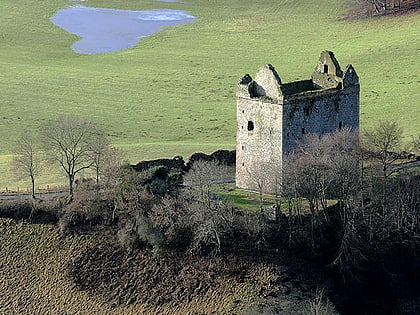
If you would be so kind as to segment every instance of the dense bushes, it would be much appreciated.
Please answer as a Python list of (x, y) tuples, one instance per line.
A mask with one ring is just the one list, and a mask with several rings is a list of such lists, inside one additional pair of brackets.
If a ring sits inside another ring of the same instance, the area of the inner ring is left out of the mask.
[(158, 159), (146, 161), (142, 161), (133, 166), (133, 167), (136, 171), (141, 172), (146, 171), (154, 167), (160, 167), (162, 166), (170, 170), (175, 171), (179, 171), (177, 172), (184, 170), (185, 166), (185, 164), (184, 160), (182, 156), (177, 156), (171, 159)]
[(27, 220), (33, 223), (48, 223), (46, 224), (57, 223), (59, 215), (59, 211), (63, 206), (65, 204), (65, 200), (61, 197), (54, 197), (46, 200), (34, 199), (29, 199), (17, 200), (13, 199), (7, 200), (2, 200), (0, 207), (0, 216), (10, 218), (17, 220)]
[[(215, 161), (196, 160), (186, 174), (164, 166), (154, 166), (142, 172), (138, 172), (130, 168), (119, 169), (112, 178), (99, 185), (87, 182), (78, 186), (72, 202), (68, 204), (59, 199), (27, 201), (16, 204), (3, 202), (0, 208), (1, 215), (36, 220), (46, 213), (52, 218), (59, 219), (59, 228), (63, 234), (95, 229), (99, 225), (111, 225), (125, 251), (134, 254), (145, 248), (162, 257), (181, 255), (197, 257), (210, 254), (222, 254), (231, 253), (239, 257), (261, 256), (271, 260), (278, 259), (285, 254), (313, 259), (332, 268), (350, 291), (341, 294), (351, 297), (351, 301), (344, 307), (351, 310), (351, 302), (358, 298), (368, 310), (376, 309), (385, 310), (387, 306), (367, 305), (372, 296), (374, 290), (365, 292), (365, 296), (356, 295), (362, 288), (366, 290), (368, 284), (381, 289), (393, 298), (404, 296), (410, 291), (418, 292), (419, 288), (414, 280), (420, 273), (419, 251), (420, 247), (420, 204), (419, 177), (416, 171), (398, 171), (381, 172), (374, 160), (367, 160), (360, 164), (359, 157), (364, 156), (374, 159), (375, 155), (360, 154), (354, 147), (354, 137), (346, 130), (334, 135), (308, 138), (310, 143), (301, 143), (302, 152), (295, 152), (287, 162), (294, 166), (283, 175), (286, 186), (281, 187), (287, 205), (288, 215), (266, 216), (266, 210), (274, 214), (274, 208), (260, 210), (256, 212), (242, 210), (213, 193), (213, 185), (222, 182), (226, 175), (226, 167)], [(326, 300), (313, 299), (312, 309), (330, 306)], [(328, 198), (339, 200), (335, 207), (328, 206)], [(340, 298), (341, 305), (347, 303)]]
[[(156, 167), (143, 174), (133, 173), (121, 182), (121, 204), (125, 208), (119, 237), (124, 245), (131, 249), (137, 246), (149, 247), (156, 253), (176, 251), (196, 255), (225, 252), (240, 252), (240, 256), (267, 252), (289, 253), (315, 259), (333, 268), (348, 288), (356, 287), (363, 288), (373, 283), (392, 296), (401, 296), (401, 292), (418, 291), (413, 281), (420, 273), (418, 255), (420, 247), (419, 236), (420, 195), (418, 174), (400, 170), (398, 174), (387, 168), (390, 172), (382, 172), (373, 159), (375, 155), (358, 150), (357, 137), (348, 130), (344, 130), (324, 137), (312, 136), (300, 145), (301, 152), (296, 152), (285, 162), (292, 166), (284, 174), (284, 181), (280, 191), (286, 196), (288, 216), (278, 216), (275, 221), (268, 218), (261, 212), (244, 211), (213, 195), (211, 186), (223, 179), (224, 167), (209, 159), (195, 161), (187, 173), (183, 175), (183, 189), (180, 184), (181, 174), (173, 175), (177, 180), (168, 180), (172, 173), (164, 168)], [(376, 309), (385, 310), (386, 306), (368, 305), (368, 299), (375, 300), (370, 290), (363, 296), (353, 296), (351, 300), (360, 299), (368, 310)], [(314, 299), (312, 308), (332, 306), (322, 304), (320, 299)], [(332, 198), (339, 202), (335, 207), (329, 207), (327, 201)], [(406, 290), (397, 284), (403, 282), (407, 284)], [(360, 290), (349, 290), (348, 296)], [(361, 162), (361, 158), (366, 156), (371, 159)]]
[(193, 154), (189, 159), (186, 165), (185, 170), (187, 171), (191, 169), (195, 162), (199, 162), (203, 161), (210, 162), (212, 161), (217, 163), (220, 164), (228, 166), (234, 166), (236, 162), (236, 151), (234, 150), (230, 151), (226, 150), (219, 150), (209, 154), (210, 155), (204, 153), (198, 152)]
[(151, 248), (154, 252), (171, 251), (188, 251), (194, 254), (201, 253), (219, 252), (223, 250), (231, 250), (234, 246), (246, 248), (251, 248), (260, 241), (263, 224), (259, 215), (238, 209), (223, 200), (216, 199), (211, 192), (203, 187), (204, 183), (186, 187), (181, 190), (176, 188), (177, 193), (167, 194), (163, 197), (158, 194), (152, 194), (149, 184), (153, 183), (148, 180), (136, 180), (135, 178), (145, 176), (134, 172), (125, 180), (138, 183), (134, 185), (124, 185), (125, 189), (122, 193), (125, 207), (124, 214), (121, 218), (123, 225), (118, 235), (120, 242), (130, 250), (137, 244)]
[(152, 168), (162, 166), (166, 168), (171, 171), (178, 172), (188, 172), (192, 166), (196, 161), (214, 161), (220, 164), (230, 166), (234, 166), (236, 162), (236, 150), (218, 150), (210, 154), (199, 152), (192, 154), (189, 158), (186, 164), (182, 156), (177, 156), (171, 159), (159, 159), (144, 161), (142, 161), (132, 166), (136, 171), (141, 172), (146, 171)]
[(83, 230), (88, 230), (95, 226), (102, 224), (107, 224), (111, 223), (112, 213), (105, 197), (105, 193), (93, 187), (89, 187), (89, 185), (85, 185), (78, 188), (74, 195), (72, 202), (67, 204), (59, 210), (59, 220), (58, 225), (61, 233), (65, 234)]

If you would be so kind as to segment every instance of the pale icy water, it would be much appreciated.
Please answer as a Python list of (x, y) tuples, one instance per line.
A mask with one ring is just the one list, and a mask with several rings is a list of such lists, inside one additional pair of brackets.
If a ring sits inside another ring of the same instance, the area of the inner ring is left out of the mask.
[(158, 10), (152, 10), (134, 11), (103, 8), (95, 8), (78, 5), (63, 9), (58, 11), (51, 19), (54, 24), (71, 33), (78, 35), (82, 39), (73, 44), (72, 49), (78, 53), (83, 54), (97, 54), (110, 52), (114, 52), (130, 48), (137, 44), (142, 37), (153, 35), (165, 27), (194, 22), (196, 18), (185, 11), (168, 9)]

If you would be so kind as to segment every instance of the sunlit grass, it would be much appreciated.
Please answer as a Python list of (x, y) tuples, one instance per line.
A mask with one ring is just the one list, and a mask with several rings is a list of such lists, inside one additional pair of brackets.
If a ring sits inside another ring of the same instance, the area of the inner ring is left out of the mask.
[[(1, 0), (0, 5), (0, 74), (2, 89), (0, 96), (0, 155), (1, 187), (16, 184), (6, 165), (16, 137), (23, 129), (38, 130), (51, 120), (62, 114), (79, 115), (100, 124), (109, 131), (113, 144), (125, 149), (131, 164), (146, 159), (179, 155), (186, 157), (195, 151), (211, 152), (217, 149), (233, 149), (235, 145), (236, 111), (235, 91), (238, 80), (245, 72), (254, 75), (260, 64), (273, 63), (284, 82), (309, 78), (321, 51), (325, 49), (333, 50), (342, 67), (351, 62), (361, 78), (361, 130), (374, 126), (379, 119), (393, 119), (404, 126), (407, 137), (420, 132), (418, 125), (420, 92), (418, 39), (420, 35), (420, 20), (417, 15), (340, 22), (339, 17), (345, 13), (345, 0), (297, 1), (275, 0), (251, 1), (247, 0), (215, 1), (195, 0), (177, 3), (130, 0), (91, 0), (83, 5), (127, 9), (173, 8), (187, 10), (197, 18), (197, 22), (168, 28), (153, 36), (144, 39), (133, 49), (103, 55), (78, 55), (69, 48), (77, 38), (52, 24), (49, 19), (59, 9), (73, 4), (65, 0), (27, 1)], [(45, 184), (64, 180), (59, 176), (51, 176), (49, 171), (39, 182)]]
[(237, 207), (244, 209), (255, 211), (261, 207), (266, 208), (272, 207), (278, 204), (283, 212), (287, 211), (286, 209), (287, 205), (287, 201), (279, 196), (276, 201), (276, 196), (271, 194), (262, 194), (262, 202), (260, 202), (260, 195), (258, 192), (252, 191), (236, 188), (234, 183), (224, 183), (226, 184), (213, 185), (212, 190), (217, 197), (218, 198), (228, 203), (230, 202)]

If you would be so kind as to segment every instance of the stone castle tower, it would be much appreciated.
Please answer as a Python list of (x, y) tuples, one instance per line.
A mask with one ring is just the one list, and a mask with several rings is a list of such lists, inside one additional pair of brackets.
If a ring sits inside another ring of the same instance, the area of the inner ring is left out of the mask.
[(239, 82), (237, 92), (237, 131), (236, 160), (236, 186), (241, 188), (274, 193), (278, 188), (281, 181), (282, 164), (285, 156), (292, 151), (298, 141), (302, 140), (304, 134), (313, 133), (322, 134), (332, 132), (347, 126), (355, 129), (359, 129), (359, 96), (360, 90), (359, 79), (352, 65), (348, 65), (343, 73), (333, 53), (329, 51), (323, 51), (320, 56), (319, 62), (312, 74), (312, 79), (287, 83), (282, 83), (280, 78), (273, 66), (269, 64), (261, 67), (253, 80), (247, 73)]

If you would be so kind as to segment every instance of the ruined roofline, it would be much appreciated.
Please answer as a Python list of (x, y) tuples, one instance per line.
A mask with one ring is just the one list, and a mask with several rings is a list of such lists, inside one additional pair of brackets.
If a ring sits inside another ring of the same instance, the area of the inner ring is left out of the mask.
[[(341, 84), (337, 87), (325, 88), (321, 88), (314, 90), (307, 90), (290, 94), (285, 95), (280, 99), (274, 99), (267, 96), (256, 96), (252, 97), (241, 95), (237, 95), (237, 99), (246, 99), (257, 100), (263, 103), (278, 104), (284, 104), (288, 101), (292, 101), (305, 98), (308, 99), (326, 96), (327, 95), (331, 95), (342, 92)], [(286, 84), (291, 84), (295, 82), (293, 82)]]
[(339, 64), (334, 55), (331, 51), (322, 51), (320, 57), (319, 62), (312, 74), (311, 78), (307, 80), (296, 81), (283, 84), (279, 76), (274, 67), (270, 64), (266, 64), (259, 69), (254, 79), (248, 74), (242, 77), (238, 85), (237, 93), (237, 97), (243, 98), (281, 100), (291, 96), (302, 95), (300, 96), (318, 94), (322, 91), (327, 90), (341, 90), (349, 86), (355, 85), (359, 85), (359, 79), (352, 65), (347, 65), (344, 73), (341, 69)]
[(310, 95), (318, 95), (326, 91), (337, 92), (343, 90), (343, 85), (341, 80), (336, 82), (336, 85), (327, 87), (323, 87), (318, 85), (311, 79), (290, 82), (283, 84), (279, 85), (281, 93), (278, 97), (271, 97), (263, 93), (259, 94), (257, 89), (262, 89), (252, 79), (247, 84), (245, 78), (251, 78), (248, 74), (241, 79), (242, 83), (239, 84), (238, 89), (237, 98), (246, 98), (266, 100), (275, 100), (288, 98), (297, 96)]
[(310, 90), (296, 93), (287, 95), (284, 97), (284, 101), (291, 101), (305, 98), (308, 99), (319, 97), (322, 97), (327, 95), (331, 95), (342, 92), (342, 86), (340, 82), (337, 87), (320, 88), (315, 90)]

